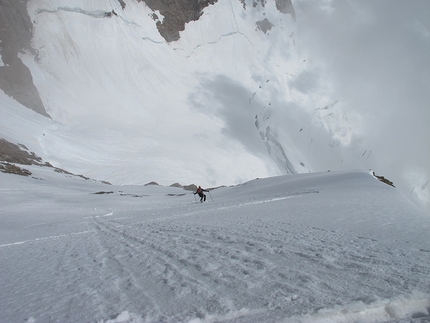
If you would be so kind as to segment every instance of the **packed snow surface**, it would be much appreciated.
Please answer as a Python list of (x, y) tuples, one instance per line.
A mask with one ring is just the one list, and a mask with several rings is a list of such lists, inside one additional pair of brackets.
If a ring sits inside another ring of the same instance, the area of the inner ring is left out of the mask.
[(416, 208), (396, 189), (382, 183), (365, 171), (333, 172), (285, 176), (254, 180), (241, 185), (214, 189), (207, 193), (207, 201), (201, 204), (191, 192), (180, 188), (159, 186), (112, 186), (56, 172), (52, 169), (29, 166), (33, 176), (27, 177), (0, 173), (2, 185), (0, 191), (0, 322), (187, 322), (191, 323), (212, 322), (430, 322), (430, 218)]

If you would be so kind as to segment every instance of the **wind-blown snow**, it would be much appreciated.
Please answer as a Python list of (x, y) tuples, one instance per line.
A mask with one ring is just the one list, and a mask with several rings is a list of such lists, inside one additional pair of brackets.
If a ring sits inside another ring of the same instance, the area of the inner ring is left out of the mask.
[(197, 203), (192, 193), (179, 188), (155, 186), (114, 186), (54, 172), (52, 168), (27, 166), (33, 173), (31, 178), (0, 173), (2, 185), (0, 192), (0, 259), (1, 263), (0, 296), (0, 321), (5, 322), (221, 322), (427, 322), (430, 318), (430, 241), (428, 237), (430, 218), (414, 207), (397, 189), (384, 184), (365, 172), (334, 172), (285, 176), (254, 180), (238, 186), (218, 188), (207, 193), (207, 203)]

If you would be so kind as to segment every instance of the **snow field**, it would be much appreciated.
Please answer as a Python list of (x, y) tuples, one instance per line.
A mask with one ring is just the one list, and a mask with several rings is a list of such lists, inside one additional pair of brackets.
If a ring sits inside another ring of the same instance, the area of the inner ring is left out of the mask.
[(69, 176), (32, 166), (33, 178), (0, 174), (4, 186), (1, 190), (0, 229), (1, 290), (0, 307), (2, 322), (185, 322), (427, 322), (430, 318), (430, 242), (427, 237), (430, 220), (416, 209), (397, 191), (363, 172), (330, 173), (298, 175), (255, 180), (241, 185), (212, 190), (206, 204), (195, 203), (192, 193), (176, 188), (156, 186), (110, 186)]

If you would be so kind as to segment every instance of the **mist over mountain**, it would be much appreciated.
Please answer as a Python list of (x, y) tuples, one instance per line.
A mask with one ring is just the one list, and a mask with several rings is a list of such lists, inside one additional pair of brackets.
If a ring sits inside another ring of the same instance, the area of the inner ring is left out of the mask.
[(12, 143), (21, 144), (54, 166), (76, 173), (117, 184), (143, 184), (153, 180), (162, 184), (181, 183), (199, 183), (206, 186), (240, 183), (258, 177), (333, 170), (370, 169), (391, 179), (399, 190), (418, 206), (430, 212), (430, 110), (428, 106), (430, 99), (430, 27), (427, 16), (430, 9), (429, 1), (359, 1), (226, 0), (222, 1), (54, 0), (0, 1), (0, 137)]

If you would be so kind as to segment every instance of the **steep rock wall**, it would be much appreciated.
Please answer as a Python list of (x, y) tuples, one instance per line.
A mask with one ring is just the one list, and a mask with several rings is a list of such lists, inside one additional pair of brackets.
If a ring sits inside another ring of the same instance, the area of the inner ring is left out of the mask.
[(49, 117), (44, 107), (38, 92), (33, 83), (33, 79), (31, 73), (18, 56), (21, 51), (28, 51), (34, 54), (34, 51), (30, 45), (33, 27), (27, 12), (27, 0), (23, 1), (9, 0), (2, 0), (0, 4), (0, 52), (1, 56), (0, 75), (0, 88), (7, 94), (23, 105), (45, 116)]

